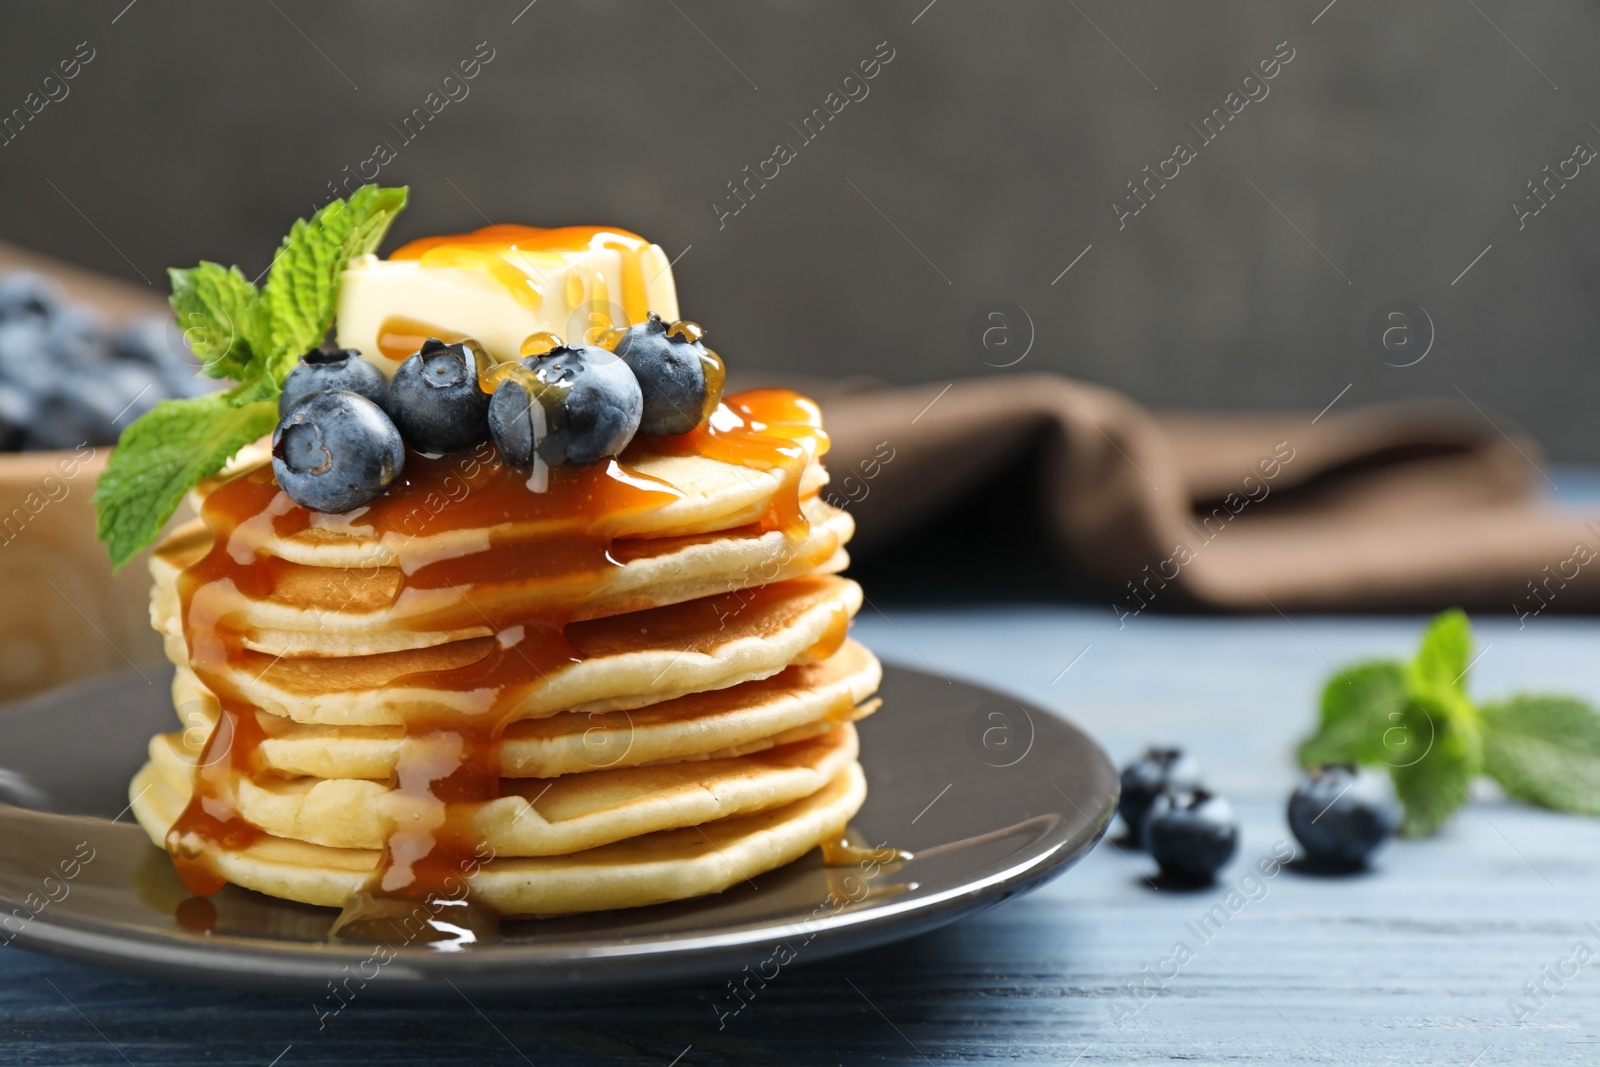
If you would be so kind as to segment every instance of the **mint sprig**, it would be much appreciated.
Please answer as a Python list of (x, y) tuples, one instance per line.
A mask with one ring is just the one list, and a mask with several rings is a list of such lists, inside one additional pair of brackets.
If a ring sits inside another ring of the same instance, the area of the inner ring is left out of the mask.
[(1511, 795), (1543, 807), (1600, 816), (1600, 714), (1589, 703), (1570, 697), (1543, 695), (1520, 695), (1481, 708), (1486, 730), (1485, 762), (1488, 773)]
[(1344, 669), (1329, 680), (1322, 694), (1318, 730), (1301, 744), (1297, 754), (1302, 765), (1346, 763), (1387, 766), (1404, 809), (1401, 832), (1409, 836), (1425, 836), (1440, 828), (1467, 799), (1472, 781), (1485, 771), (1512, 796), (1558, 810), (1600, 815), (1600, 712), (1582, 700), (1568, 697), (1524, 695), (1478, 708), (1467, 694), (1467, 677), (1473, 645), (1467, 615), (1454, 609), (1432, 620), (1412, 661), (1375, 661)]
[(272, 263), (263, 291), (238, 270), (205, 261), (191, 269), (170, 271), (173, 308), (190, 349), (200, 358), (202, 373), (236, 382), (232, 389), (196, 398), (163, 401), (128, 427), (112, 454), (93, 495), (98, 517), (98, 537), (106, 544), (114, 566), (120, 567), (156, 538), (189, 489), (223, 468), (239, 450), (274, 429), (281, 386), (300, 355), (322, 343), (332, 324), (340, 276), (353, 258), (374, 251), (407, 200), (407, 189), (367, 185), (346, 200), (331, 201), (309, 220), (297, 220)]

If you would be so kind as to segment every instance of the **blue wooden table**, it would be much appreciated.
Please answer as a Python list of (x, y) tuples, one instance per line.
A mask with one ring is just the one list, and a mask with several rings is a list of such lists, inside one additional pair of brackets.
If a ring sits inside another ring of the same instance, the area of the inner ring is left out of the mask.
[[(1418, 1064), (1593, 1063), (1600, 1052), (1600, 967), (1569, 962), (1579, 941), (1600, 956), (1600, 821), (1537, 812), (1482, 791), (1436, 839), (1390, 846), (1370, 875), (1331, 879), (1282, 870), (1269, 879), (1250, 875), (1254, 862), (1289, 840), (1281, 805), (1294, 774), (1290, 753), (1330, 664), (1412, 648), (1421, 619), (1141, 616), (1119, 630), (1109, 608), (1012, 606), (880, 611), (869, 605), (857, 631), (887, 659), (1008, 689), (1077, 720), (1097, 735), (1120, 763), (1150, 740), (1178, 741), (1198, 753), (1214, 786), (1236, 800), (1245, 822), (1240, 856), (1213, 890), (1180, 893), (1151, 888), (1149, 858), (1105, 844), (1054, 885), (951, 928), (863, 956), (794, 966), (719, 1029), (716, 984), (557, 999), (446, 998), (428, 1003), (356, 1002), (321, 1030), (310, 998), (165, 984), (0, 949), (0, 1064), (541, 1064), (938, 1063), (995, 1060), (1090, 1064), (1181, 1060), (1200, 1063), (1369, 1062)], [(1600, 696), (1600, 622), (1544, 616), (1519, 629), (1514, 619), (1481, 620), (1473, 690), (1488, 695), (1528, 686)], [(1193, 954), (1179, 965), (1173, 949), (1181, 940)]]

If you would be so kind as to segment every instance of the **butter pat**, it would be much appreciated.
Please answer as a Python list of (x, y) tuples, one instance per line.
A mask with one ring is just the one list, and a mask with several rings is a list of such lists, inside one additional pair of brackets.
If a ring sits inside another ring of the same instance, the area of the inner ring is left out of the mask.
[(669, 322), (679, 318), (675, 286), (668, 257), (659, 247), (621, 229), (597, 227), (538, 228), (500, 224), (466, 234), (421, 239), (398, 249), (385, 261), (369, 254), (354, 261), (341, 277), (336, 332), (338, 345), (354, 349), (389, 374), (430, 335), (449, 341), (471, 336), (498, 362), (521, 358), (524, 343), (537, 334), (550, 333), (570, 343), (579, 343), (590, 329), (631, 326), (653, 311)]

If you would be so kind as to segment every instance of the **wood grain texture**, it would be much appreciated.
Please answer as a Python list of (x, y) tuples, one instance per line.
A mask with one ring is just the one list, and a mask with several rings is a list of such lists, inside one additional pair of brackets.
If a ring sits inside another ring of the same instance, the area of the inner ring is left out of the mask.
[[(1215, 889), (1185, 894), (1150, 888), (1148, 857), (1106, 844), (1054, 885), (955, 926), (878, 952), (811, 964), (800, 956), (738, 1013), (718, 1018), (731, 1002), (725, 985), (711, 983), (562, 998), (391, 1003), (358, 998), (322, 1026), (308, 998), (162, 984), (0, 949), (0, 1064), (23, 1064), (301, 1064), (659, 1064), (829, 1063), (1378, 1063), (1433, 1064), (1592, 1063), (1600, 1031), (1600, 961), (1553, 982), (1540, 969), (1558, 970), (1578, 940), (1600, 953), (1600, 907), (1591, 890), (1600, 874), (1600, 822), (1537, 811), (1483, 793), (1434, 840), (1391, 845), (1370, 875), (1331, 879), (1284, 870), (1269, 879), (1245, 880), (1252, 862), (1286, 839), (1282, 794), (1294, 775), (1287, 751), (1310, 722), (1311, 699), (1332, 663), (1409, 648), (1422, 620), (1140, 618), (1119, 631), (1109, 609), (948, 609), (880, 614), (869, 608), (857, 632), (888, 658), (1014, 690), (1090, 726), (1120, 761), (1148, 740), (1177, 740), (1197, 750), (1214, 785), (1236, 799), (1246, 823), (1240, 856)], [(1600, 623), (1549, 619), (1481, 622), (1473, 691), (1486, 695), (1529, 686), (1600, 696), (1600, 669), (1592, 655)], [(1541, 979), (1553, 995), (1520, 1026), (1507, 1002)], [(1194, 954), (1171, 978), (1158, 977), (1180, 939)], [(1134, 993), (1151, 969), (1150, 996)]]

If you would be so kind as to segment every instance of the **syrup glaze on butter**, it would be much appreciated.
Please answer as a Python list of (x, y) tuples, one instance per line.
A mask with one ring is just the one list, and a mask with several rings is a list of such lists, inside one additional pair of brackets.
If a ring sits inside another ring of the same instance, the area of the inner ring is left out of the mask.
[[(545, 281), (531, 258), (520, 258), (518, 253), (555, 254), (602, 250), (618, 252), (621, 269), (621, 306), (630, 323), (643, 321), (650, 308), (642, 258), (652, 246), (644, 237), (613, 227), (577, 226), (546, 228), (510, 224), (491, 225), (468, 233), (422, 238), (401, 247), (388, 256), (390, 260), (416, 260), (426, 267), (458, 267), (481, 272), (503, 287), (517, 302), (530, 309), (538, 309), (546, 298)], [(589, 301), (598, 308), (608, 305), (610, 296), (603, 276), (597, 273), (590, 283)], [(571, 274), (564, 298), (574, 306), (582, 301), (581, 280)]]
[[(671, 486), (628, 469), (626, 452), (620, 460), (589, 467), (552, 470), (547, 492), (529, 492), (523, 471), (490, 461), (469, 492), (436, 515), (430, 529), (489, 530), (486, 548), (402, 568), (396, 598), (409, 589), (453, 589), (458, 595), (455, 612), (475, 612), (497, 635), (475, 663), (398, 680), (457, 694), (456, 706), (420, 705), (406, 708), (406, 742), (389, 785), (398, 818), (373, 876), (334, 926), (340, 936), (458, 947), (493, 934), (494, 917), (472, 903), (465, 884), (477, 865), (493, 857), (469, 830), (466, 807), (500, 796), (500, 738), (531, 683), (585, 656), (568, 632), (572, 612), (601, 593), (618, 566), (615, 531), (622, 520), (663, 506), (682, 495)], [(262, 550), (272, 539), (302, 532), (316, 520), (275, 486), (269, 468), (258, 468), (218, 485), (205, 500), (201, 513), (214, 538), (208, 552), (179, 576), (183, 629), (192, 669), (218, 699), (222, 714), (197, 762), (192, 799), (168, 833), (167, 844), (183, 883), (195, 894), (215, 893), (226, 881), (222, 858), (259, 840), (264, 834), (239, 815), (235, 792), (241, 778), (265, 773), (256, 751), (266, 735), (257, 712), (229, 678), (247, 655), (248, 630), (237, 610), (238, 597), (267, 598), (293, 565)], [(794, 544), (810, 531), (800, 500), (800, 478), (812, 454), (827, 450), (816, 404), (787, 390), (762, 390), (729, 397), (700, 428), (679, 437), (648, 439), (648, 448), (704, 457), (779, 476), (760, 530), (781, 530)], [(401, 533), (418, 503), (458, 470), (452, 459), (411, 454), (400, 482), (347, 522), (364, 533)], [(549, 586), (535, 611), (522, 602), (514, 617), (501, 617), (493, 604), (474, 606), (471, 590), (480, 583), (508, 576)], [(769, 586), (680, 605), (686, 634), (716, 632), (693, 612), (721, 614), (779, 595)], [(832, 654), (844, 640), (849, 618), (841, 611), (812, 656)], [(497, 540), (498, 526), (540, 523), (538, 542)], [(420, 615), (408, 624), (428, 628), (442, 620)]]

